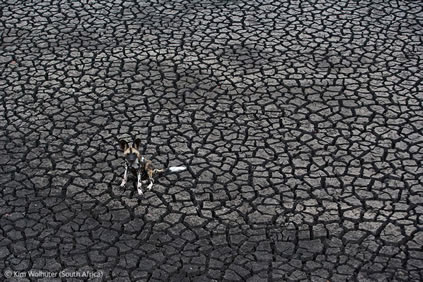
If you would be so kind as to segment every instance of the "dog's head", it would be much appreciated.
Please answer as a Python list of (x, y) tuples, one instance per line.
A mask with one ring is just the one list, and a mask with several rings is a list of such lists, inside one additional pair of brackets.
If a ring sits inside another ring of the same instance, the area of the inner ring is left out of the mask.
[(133, 168), (138, 169), (141, 159), (141, 155), (139, 151), (140, 143), (141, 145), (141, 140), (136, 138), (132, 145), (128, 144), (125, 140), (121, 140), (119, 141), (120, 145), (121, 150), (122, 149), (125, 160), (126, 165), (129, 167)]

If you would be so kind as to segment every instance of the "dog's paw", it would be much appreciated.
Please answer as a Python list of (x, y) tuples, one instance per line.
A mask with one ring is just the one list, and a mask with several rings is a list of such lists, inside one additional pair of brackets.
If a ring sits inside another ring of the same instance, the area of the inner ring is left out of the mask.
[(137, 189), (138, 195), (142, 196), (143, 195), (143, 191), (141, 185), (137, 185)]
[(126, 182), (124, 181), (123, 181), (120, 186), (122, 188), (124, 188), (126, 186)]
[(150, 191), (152, 189), (153, 185), (151, 182), (147, 187), (147, 190)]

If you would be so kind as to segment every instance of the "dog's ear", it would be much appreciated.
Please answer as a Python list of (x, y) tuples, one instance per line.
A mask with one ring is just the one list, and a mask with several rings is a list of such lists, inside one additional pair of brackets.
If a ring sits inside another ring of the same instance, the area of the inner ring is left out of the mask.
[(128, 143), (124, 140), (120, 140), (119, 142), (120, 148), (123, 150), (121, 151), (125, 151), (129, 146)]
[(133, 143), (133, 147), (138, 150), (139, 150), (139, 148), (141, 144), (141, 141), (138, 137)]

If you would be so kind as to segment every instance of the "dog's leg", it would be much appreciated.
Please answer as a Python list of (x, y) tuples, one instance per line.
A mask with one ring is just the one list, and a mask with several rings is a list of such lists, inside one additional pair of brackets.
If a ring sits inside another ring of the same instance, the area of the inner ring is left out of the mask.
[(137, 189), (138, 193), (140, 196), (143, 195), (142, 186), (141, 175), (141, 171), (138, 171), (137, 176)]
[(125, 186), (127, 182), (127, 177), (128, 167), (125, 163), (125, 170), (121, 185), (119, 186), (121, 187), (125, 187)]
[(149, 190), (149, 192), (152, 188), (154, 183), (154, 179), (152, 178), (149, 179), (150, 182), (148, 186), (147, 185), (147, 190)]
[(150, 182), (147, 188), (148, 191), (149, 189), (149, 192), (152, 188), (154, 183), (154, 174), (155, 170), (151, 169), (147, 172), (149, 178), (149, 182)]

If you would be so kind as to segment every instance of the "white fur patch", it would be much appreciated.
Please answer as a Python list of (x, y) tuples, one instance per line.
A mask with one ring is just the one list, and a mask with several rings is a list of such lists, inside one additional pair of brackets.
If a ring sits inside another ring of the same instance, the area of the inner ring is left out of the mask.
[(178, 172), (183, 171), (187, 169), (187, 167), (183, 166), (176, 166), (174, 167), (170, 167), (168, 168), (170, 172)]

